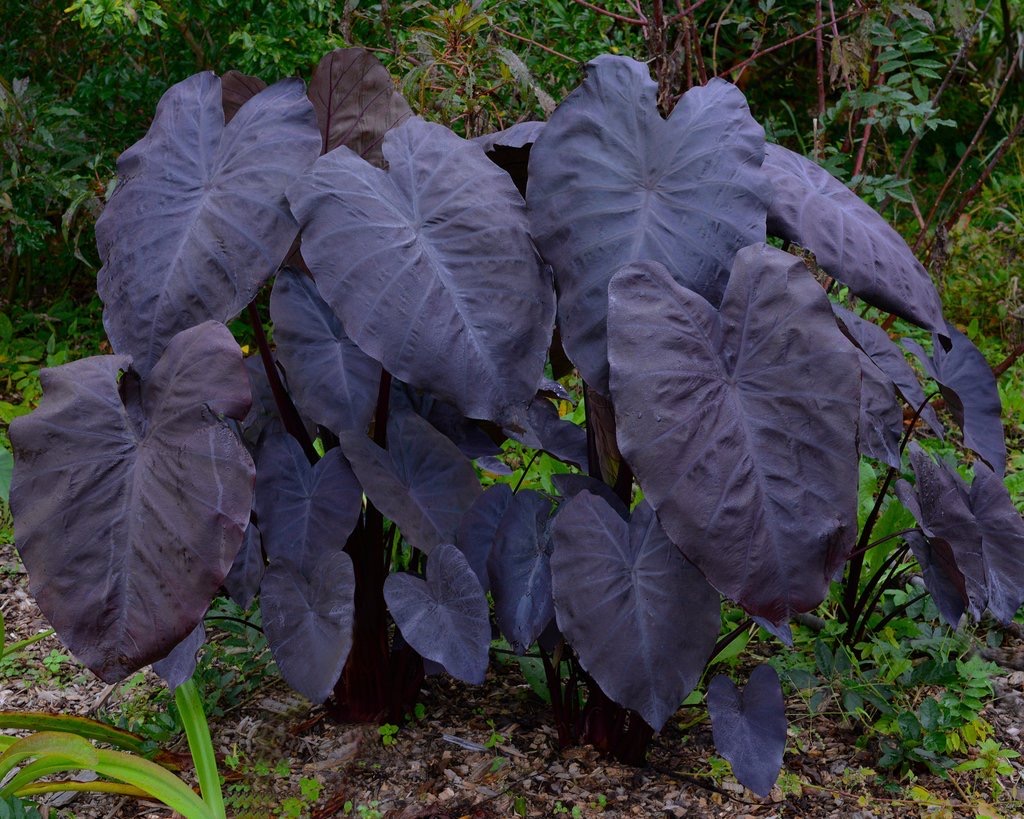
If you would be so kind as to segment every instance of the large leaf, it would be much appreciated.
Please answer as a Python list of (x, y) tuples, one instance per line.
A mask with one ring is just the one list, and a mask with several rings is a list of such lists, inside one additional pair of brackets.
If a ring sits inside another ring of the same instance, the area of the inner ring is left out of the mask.
[(947, 353), (939, 338), (933, 335), (933, 354), (929, 357), (918, 343), (910, 339), (903, 339), (904, 346), (918, 357), (928, 375), (937, 382), (951, 414), (963, 432), (964, 444), (982, 457), (997, 474), (1003, 475), (1006, 464), (1006, 447), (1002, 422), (1002, 408), (996, 379), (985, 357), (965, 335), (951, 325), (946, 325), (945, 334), (952, 343)]
[(242, 73), (235, 70), (230, 70), (221, 76), (222, 105), (224, 113), (225, 124), (229, 123), (247, 101), (265, 89), (268, 85), (263, 80)]
[(951, 627), (956, 629), (969, 604), (965, 578), (956, 563), (956, 558), (949, 543), (939, 538), (929, 538), (916, 529), (903, 534), (905, 539), (921, 568), (923, 580), (935, 604), (941, 618)]
[[(975, 461), (975, 479), (969, 489), (955, 469), (944, 461), (936, 462), (916, 444), (911, 444), (911, 461), (917, 481), (914, 487), (902, 481), (896, 486), (900, 499), (912, 513), (933, 546), (944, 550), (947, 544), (957, 568), (962, 575), (969, 604), (968, 610), (977, 621), (987, 608), (1002, 623), (1010, 622), (1024, 601), (1024, 521), (1016, 510), (1002, 481), (984, 462)], [(956, 580), (955, 573), (947, 571), (947, 575)]]
[(30, 575), (30, 591), (68, 648), (104, 681), (113, 682), (162, 657), (194, 629), (230, 569), (249, 519), (255, 469), (247, 452), (222, 419), (243, 417), (250, 404), (249, 386), (238, 347), (224, 326), (210, 322), (178, 334), (148, 378), (140, 383), (127, 356), (108, 356), (85, 359), (41, 372), (44, 396), (36, 412), (15, 420), (10, 430), (16, 461), (11, 497), (16, 543)]
[(438, 544), (453, 542), (463, 515), (472, 505), (482, 490), (472, 465), (459, 451), (456, 446), (422, 418), (412, 413), (392, 415), (388, 425), (388, 451), (376, 446), (365, 434), (345, 433), (341, 436), (342, 448), (370, 501), (388, 518), (398, 525), (407, 541), (414, 547), (428, 553)]
[(377, 167), (385, 166), (381, 147), (385, 133), (413, 115), (409, 105), (395, 89), (391, 76), (373, 54), (361, 48), (334, 49), (322, 58), (311, 79), (308, 94), (314, 108), (322, 138), (322, 154), (344, 145)]
[(263, 579), (260, 596), (263, 625), (271, 651), (284, 679), (294, 689), (316, 703), (326, 700), (340, 676), (351, 648), (355, 613), (355, 574), (350, 557), (341, 548), (323, 552), (308, 572), (304, 572), (288, 560), (272, 560)]
[(312, 467), (298, 442), (275, 426), (268, 429), (260, 443), (257, 459), (256, 510), (264, 549), (270, 562), (287, 561), (309, 576), (322, 554), (334, 550), (342, 550), (362, 511), (362, 490), (339, 447), (330, 450)]
[(609, 293), (609, 348), (619, 445), (670, 536), (716, 588), (752, 613), (777, 624), (820, 603), (837, 568), (846, 560), (855, 538), (858, 465), (856, 446), (860, 378), (857, 352), (837, 328), (826, 296), (798, 258), (761, 244), (739, 252), (719, 313), (697, 294), (676, 284), (662, 267), (654, 263), (627, 266), (613, 278)]
[(261, 535), (257, 525), (251, 519), (243, 537), (243, 543), (224, 582), (224, 587), (232, 601), (243, 609), (248, 609), (259, 590), (266, 567)]
[(586, 429), (568, 420), (561, 419), (556, 405), (539, 393), (529, 407), (522, 432), (507, 430), (509, 437), (531, 448), (543, 450), (555, 458), (582, 469), (586, 467), (588, 458)]
[(381, 373), (380, 364), (367, 356), (346, 336), (337, 318), (320, 296), (313, 281), (295, 269), (285, 268), (277, 275), (272, 292), (270, 307), (278, 358), (286, 373), (294, 401), (307, 417), (336, 433), (346, 430), (366, 431), (376, 407)]
[(198, 655), (206, 640), (206, 633), (204, 625), (201, 620), (197, 627), (163, 659), (153, 663), (153, 671), (164, 680), (172, 694), (178, 686), (192, 678), (197, 667)]
[(588, 79), (562, 102), (532, 147), (527, 197), (533, 234), (544, 259), (553, 266), (559, 290), (559, 324), (566, 352), (592, 387), (607, 394), (606, 314), (608, 284), (614, 272), (625, 263), (647, 259), (663, 263), (675, 279), (717, 304), (722, 296), (735, 253), (743, 246), (764, 241), (769, 185), (760, 168), (764, 152), (764, 130), (752, 119), (742, 92), (720, 79), (687, 91), (666, 121), (656, 110), (657, 89), (645, 64), (621, 57), (602, 56), (588, 64)]
[(621, 705), (639, 712), (657, 732), (695, 687), (716, 644), (720, 622), (720, 596), (668, 538), (646, 500), (637, 507), (628, 523), (598, 495), (582, 492), (561, 507), (554, 523), (554, 550), (551, 567), (558, 626), (578, 654), (581, 663), (608, 696)]
[(768, 144), (763, 168), (771, 178), (773, 195), (768, 215), (768, 232), (811, 250), (820, 266), (867, 302), (944, 336), (946, 329), (940, 298), (927, 272), (899, 234), (875, 211), (841, 182), (815, 163), (781, 146)]
[(876, 459), (895, 469), (901, 468), (900, 440), (903, 429), (903, 410), (896, 398), (895, 385), (862, 350), (857, 349), (862, 378), (861, 385), (859, 440), (859, 450), (863, 454)]
[(533, 121), (519, 123), (501, 131), (477, 137), (473, 141), (484, 149), (489, 159), (509, 174), (520, 193), (525, 197), (528, 179), (529, 158), (532, 146), (546, 123)]
[(933, 407), (925, 404), (926, 397), (918, 378), (903, 352), (883, 328), (872, 322), (862, 318), (846, 308), (833, 304), (833, 310), (844, 333), (891, 380), (902, 397), (915, 412), (923, 406), (920, 415), (937, 437), (943, 439), (945, 432)]
[(452, 676), (469, 683), (483, 683), (487, 665), (490, 636), (487, 600), (473, 571), (460, 551), (451, 544), (442, 544), (428, 557), (426, 581), (408, 574), (391, 574), (384, 583), (384, 595), (390, 612), (403, 637), (424, 658), (441, 664)]
[(288, 184), (311, 165), (320, 149), (315, 117), (300, 80), (279, 82), (247, 101), (225, 127), (220, 79), (207, 71), (180, 82), (164, 93), (148, 135), (124, 152), (118, 160), (119, 184), (95, 227), (102, 264), (96, 287), (104, 304), (104, 324), (115, 352), (133, 355), (135, 368), (145, 376), (175, 332), (209, 319), (228, 321), (243, 309), (284, 258), (298, 230), (283, 194)]
[(344, 147), (319, 158), (311, 171), (288, 190), (289, 199), (302, 228), (302, 251), (321, 293), (341, 321), (346, 333), (360, 348), (400, 380), (454, 403), (465, 416), (518, 424), (541, 379), (554, 316), (554, 295), (549, 277), (545, 276), (528, 232), (524, 202), (505, 173), (488, 161), (479, 147), (461, 139), (443, 127), (414, 118), (388, 133), (383, 146), (388, 172), (373, 167)]
[(729, 762), (738, 781), (759, 796), (767, 796), (775, 783), (782, 765), (787, 733), (784, 699), (778, 675), (769, 665), (758, 665), (752, 672), (746, 687), (741, 693), (727, 676), (717, 675), (708, 686), (707, 699), (716, 750)]
[(455, 543), (467, 559), (485, 592), (490, 590), (490, 579), (488, 569), (488, 561), (504, 516), (514, 498), (511, 488), (506, 484), (496, 483), (488, 487), (477, 498), (461, 519)]
[(555, 614), (551, 586), (551, 538), (548, 522), (551, 512), (551, 501), (533, 490), (523, 490), (514, 495), (500, 521), (488, 559), (488, 568), (497, 621), (503, 635), (517, 654), (524, 654), (544, 630)]

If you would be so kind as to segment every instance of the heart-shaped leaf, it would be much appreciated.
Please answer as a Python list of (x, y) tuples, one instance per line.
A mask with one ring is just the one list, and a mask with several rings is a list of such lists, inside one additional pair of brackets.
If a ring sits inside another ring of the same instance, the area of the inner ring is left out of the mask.
[(899, 234), (875, 211), (841, 182), (815, 163), (781, 146), (768, 144), (763, 166), (771, 180), (773, 194), (768, 215), (768, 232), (812, 251), (819, 265), (866, 302), (940, 334), (946, 331), (940, 298), (927, 272)]
[(551, 501), (533, 490), (523, 490), (514, 495), (500, 521), (488, 559), (488, 570), (498, 626), (514, 652), (524, 654), (544, 630), (554, 615), (551, 587), (551, 570), (550, 566), (551, 544), (548, 522), (551, 512)]
[(920, 415), (937, 437), (943, 439), (945, 432), (933, 407), (925, 404), (926, 397), (917, 376), (899, 346), (891, 339), (886, 331), (875, 323), (865, 320), (846, 308), (833, 304), (833, 310), (843, 332), (893, 383), (905, 401), (915, 411), (922, 407)]
[(381, 147), (385, 133), (413, 115), (408, 103), (396, 90), (391, 76), (373, 54), (362, 48), (334, 49), (322, 58), (311, 79), (308, 94), (314, 108), (323, 142), (322, 154), (344, 145), (377, 167), (384, 167), (384, 160)]
[(676, 284), (657, 263), (628, 265), (613, 278), (609, 293), (609, 349), (619, 445), (671, 538), (721, 592), (752, 613), (777, 624), (822, 602), (834, 573), (847, 557), (855, 538), (858, 465), (855, 438), (858, 417), (860, 377), (856, 351), (838, 329), (826, 296), (798, 258), (761, 244), (739, 252), (720, 312), (697, 294)]
[(311, 576), (312, 568), (326, 552), (343, 549), (362, 512), (362, 490), (339, 447), (330, 450), (312, 467), (298, 442), (275, 425), (267, 430), (260, 443), (257, 456), (256, 509), (264, 549), (270, 562), (285, 561), (294, 565), (304, 574)]
[(467, 559), (485, 592), (490, 590), (490, 581), (488, 569), (488, 560), (504, 516), (514, 498), (511, 488), (506, 484), (496, 484), (487, 487), (463, 516), (459, 526), (456, 542), (457, 546)]
[(243, 609), (248, 609), (259, 590), (265, 570), (265, 560), (260, 532), (256, 524), (251, 519), (245, 532), (242, 545), (224, 582), (224, 586), (231, 599)]
[(286, 268), (278, 274), (272, 291), (270, 307), (278, 358), (288, 377), (288, 384), (296, 405), (312, 420), (336, 433), (347, 430), (366, 431), (375, 411), (381, 374), (380, 364), (367, 356), (345, 335), (340, 322), (320, 296), (313, 281), (294, 269)]
[(384, 595), (390, 612), (404, 639), (423, 657), (443, 665), (446, 671), (454, 677), (468, 683), (477, 684), (483, 683), (487, 665), (490, 636), (487, 600), (473, 571), (460, 551), (452, 544), (441, 544), (430, 555), (427, 562), (427, 578), (423, 580), (408, 574), (391, 574), (384, 583)]
[(965, 335), (951, 325), (947, 325), (945, 335), (952, 341), (948, 353), (937, 336), (933, 336), (933, 354), (929, 357), (918, 343), (910, 339), (903, 339), (904, 346), (918, 357), (928, 375), (937, 382), (951, 414), (963, 433), (964, 444), (983, 458), (998, 475), (1004, 475), (1006, 463), (1006, 447), (1002, 420), (1001, 401), (995, 377), (985, 357)]
[(956, 629), (969, 604), (965, 578), (956, 563), (956, 559), (950, 544), (941, 538), (929, 538), (917, 530), (912, 530), (903, 536), (910, 547), (921, 568), (924, 582), (943, 620), (951, 627)]
[(284, 80), (248, 100), (225, 127), (221, 81), (209, 71), (180, 82), (165, 93), (148, 134), (118, 158), (119, 183), (96, 225), (97, 243), (103, 263), (96, 285), (104, 306), (104, 324), (114, 352), (130, 354), (139, 373), (146, 375), (171, 337), (179, 331), (209, 319), (228, 321), (244, 308), (287, 253), (298, 230), (285, 201), (284, 188), (311, 165), (320, 150), (315, 117), (300, 80)]
[(550, 400), (538, 394), (528, 409), (523, 431), (506, 430), (508, 436), (530, 448), (542, 450), (557, 459), (580, 468), (585, 468), (588, 459), (586, 429), (572, 422), (561, 418), (557, 408)]
[(289, 560), (272, 560), (263, 579), (260, 596), (264, 630), (273, 655), (283, 677), (291, 687), (316, 704), (327, 699), (341, 674), (351, 648), (355, 613), (355, 574), (350, 557), (339, 548), (322, 552), (307, 574)]
[(388, 518), (398, 525), (407, 541), (414, 547), (428, 553), (438, 544), (453, 542), (462, 517), (482, 491), (473, 466), (453, 444), (426, 421), (413, 413), (392, 415), (388, 423), (388, 450), (382, 450), (363, 434), (345, 433), (341, 436), (342, 448), (370, 501)]
[(44, 395), (36, 411), (13, 422), (10, 431), (16, 461), (11, 496), (17, 546), (30, 576), (30, 591), (70, 651), (104, 680), (111, 683), (164, 656), (195, 628), (231, 567), (249, 520), (254, 470), (250, 456), (222, 419), (243, 417), (249, 408), (249, 388), (238, 346), (224, 326), (210, 321), (176, 335), (148, 378), (140, 382), (127, 356), (105, 356), (85, 359), (41, 372)]
[(764, 153), (764, 131), (751, 116), (743, 95), (735, 86), (718, 79), (685, 93), (667, 121), (660, 116), (656, 103), (657, 88), (645, 64), (625, 58), (604, 55), (589, 63), (587, 80), (560, 104), (531, 150), (528, 203), (533, 234), (544, 259), (553, 266), (559, 290), (559, 325), (565, 350), (589, 385), (607, 395), (608, 370), (606, 344), (607, 288), (613, 273), (623, 264), (647, 258), (664, 264), (676, 282), (686, 285), (717, 305), (722, 297), (735, 253), (748, 244), (764, 241), (769, 185), (760, 168)]
[(507, 175), (487, 160), (481, 149), (441, 127), (413, 118), (387, 133), (383, 148), (389, 171), (378, 170), (344, 147), (319, 158), (310, 172), (289, 188), (289, 199), (302, 228), (302, 253), (324, 298), (340, 319), (348, 337), (397, 378), (455, 404), (464, 415), (518, 425), (542, 376), (554, 315), (554, 292), (542, 269), (528, 231), (524, 202)]
[(652, 728), (659, 731), (695, 687), (716, 644), (720, 622), (720, 596), (668, 538), (646, 500), (635, 509), (628, 524), (599, 496), (583, 491), (560, 508), (553, 527), (554, 546), (551, 567), (558, 626), (578, 654), (581, 664), (609, 697), (622, 706), (638, 711)]
[(787, 725), (783, 695), (778, 675), (772, 667), (759, 664), (751, 674), (746, 687), (741, 693), (727, 676), (717, 675), (708, 686), (707, 702), (716, 750), (729, 762), (738, 781), (761, 797), (769, 795), (781, 769), (787, 734)]

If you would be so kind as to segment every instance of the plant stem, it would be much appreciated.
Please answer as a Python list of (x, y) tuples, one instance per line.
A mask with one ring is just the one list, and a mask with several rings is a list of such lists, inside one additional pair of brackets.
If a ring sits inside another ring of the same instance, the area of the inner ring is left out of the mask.
[(189, 679), (175, 688), (174, 695), (195, 767), (203, 800), (217, 819), (226, 819), (226, 815), (216, 757), (207, 721), (197, 689), (193, 680)]

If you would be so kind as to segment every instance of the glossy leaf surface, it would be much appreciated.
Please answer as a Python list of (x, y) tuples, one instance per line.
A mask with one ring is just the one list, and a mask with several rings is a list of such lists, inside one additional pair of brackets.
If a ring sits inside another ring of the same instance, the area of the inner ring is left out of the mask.
[(764, 241), (769, 185), (760, 168), (764, 152), (764, 131), (751, 116), (741, 91), (718, 78), (686, 92), (666, 121), (656, 107), (657, 88), (646, 65), (626, 58), (604, 55), (588, 63), (588, 77), (556, 110), (531, 149), (527, 197), (533, 234), (544, 260), (553, 266), (559, 290), (559, 324), (565, 351), (591, 387), (607, 394), (608, 372), (606, 345), (607, 289), (613, 273), (624, 264), (649, 258), (666, 266), (675, 282), (688, 286), (716, 305), (723, 295), (735, 252), (746, 245)]
[(763, 168), (771, 179), (773, 195), (768, 215), (768, 233), (812, 250), (819, 265), (866, 302), (930, 330), (945, 334), (946, 328), (940, 298), (929, 275), (902, 238), (880, 215), (841, 182), (814, 162), (778, 145), (768, 144)]
[(220, 79), (207, 71), (180, 82), (165, 93), (148, 134), (118, 158), (119, 183), (96, 225), (97, 243), (103, 263), (96, 285), (104, 306), (104, 324), (114, 352), (133, 355), (135, 369), (146, 375), (174, 333), (209, 319), (228, 321), (243, 309), (284, 258), (298, 230), (284, 196), (285, 187), (310, 166), (320, 150), (314, 115), (300, 80), (281, 81), (247, 101), (225, 127)]
[(310, 172), (289, 189), (289, 199), (302, 228), (302, 253), (324, 298), (338, 316), (347, 335), (368, 355), (381, 362), (393, 376), (455, 404), (464, 415), (517, 425), (532, 399), (543, 372), (554, 314), (554, 294), (529, 237), (523, 200), (506, 174), (487, 160), (479, 147), (461, 139), (443, 127), (414, 118), (388, 133), (383, 148), (389, 171), (378, 170), (344, 147), (321, 157)]
[(487, 601), (474, 573), (462, 553), (451, 544), (442, 544), (428, 557), (426, 581), (408, 574), (392, 574), (385, 581), (384, 594), (389, 610), (404, 639), (423, 657), (441, 664), (453, 677), (474, 684), (483, 683), (487, 665), (490, 636)]
[(104, 681), (113, 682), (162, 657), (194, 629), (231, 567), (248, 523), (254, 475), (253, 461), (222, 418), (241, 418), (249, 408), (249, 387), (237, 344), (223, 325), (209, 322), (176, 335), (148, 378), (140, 382), (127, 356), (107, 356), (84, 359), (41, 373), (44, 395), (37, 410), (10, 425), (16, 461), (11, 497), (16, 542), (30, 577), (30, 591), (68, 648)]
[(554, 523), (554, 550), (551, 563), (558, 626), (578, 654), (581, 664), (612, 700), (639, 713), (658, 732), (695, 687), (716, 644), (720, 625), (720, 596), (668, 538), (646, 500), (637, 507), (628, 523), (600, 497), (583, 491), (561, 507)]
[(659, 264), (628, 265), (614, 277), (609, 293), (609, 346), (618, 438), (623, 453), (670, 536), (716, 588), (752, 613), (778, 624), (795, 612), (812, 610), (824, 598), (831, 578), (850, 552), (856, 531), (858, 458), (855, 446), (860, 380), (857, 352), (837, 328), (826, 296), (799, 259), (764, 245), (740, 251), (719, 312), (697, 294), (676, 284)]

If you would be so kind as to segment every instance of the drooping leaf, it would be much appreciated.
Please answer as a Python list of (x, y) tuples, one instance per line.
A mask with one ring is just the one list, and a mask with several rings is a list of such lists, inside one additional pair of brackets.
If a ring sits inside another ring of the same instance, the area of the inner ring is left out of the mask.
[(544, 451), (561, 461), (585, 469), (588, 457), (586, 429), (572, 422), (561, 418), (557, 408), (550, 400), (538, 394), (528, 409), (524, 429), (520, 432), (508, 430), (508, 436), (530, 448)]
[(288, 384), (296, 405), (312, 420), (336, 433), (347, 430), (365, 432), (373, 416), (377, 401), (381, 372), (380, 364), (367, 356), (345, 335), (340, 322), (320, 296), (313, 281), (296, 270), (286, 268), (279, 272), (272, 291), (270, 307), (278, 358), (288, 377)]
[(392, 380), (391, 405), (393, 412), (411, 411), (428, 420), (433, 427), (454, 443), (467, 458), (474, 460), (496, 456), (501, 453), (501, 448), (477, 421), (465, 417), (454, 405), (439, 399), (427, 392), (417, 391), (397, 380)]
[(902, 351), (883, 328), (872, 322), (861, 318), (851, 311), (833, 303), (833, 310), (844, 333), (893, 383), (903, 398), (914, 411), (923, 406), (920, 416), (939, 439), (943, 439), (945, 431), (933, 407), (924, 404), (926, 397), (917, 376)]
[(975, 479), (969, 489), (955, 469), (944, 461), (936, 462), (915, 443), (910, 446), (910, 458), (917, 481), (914, 487), (901, 480), (896, 487), (899, 498), (914, 516), (934, 548), (943, 549), (947, 543), (956, 567), (962, 573), (971, 616), (979, 620), (987, 607), (1000, 622), (1009, 622), (1024, 601), (1024, 520), (1016, 510), (1002, 481), (984, 462), (975, 461)]
[(488, 487), (477, 498), (463, 516), (459, 526), (455, 544), (467, 559), (485, 592), (490, 590), (490, 581), (488, 569), (488, 560), (504, 516), (514, 498), (511, 488), (506, 484), (495, 483)]
[(312, 467), (298, 442), (275, 425), (265, 432), (258, 449), (255, 503), (264, 550), (270, 562), (288, 561), (308, 576), (324, 552), (343, 549), (358, 520), (362, 507), (362, 490), (339, 447), (330, 450)]
[(378, 170), (344, 147), (319, 158), (311, 171), (289, 188), (289, 199), (302, 228), (302, 253), (324, 298), (340, 319), (347, 336), (397, 378), (455, 404), (464, 415), (517, 425), (534, 395), (542, 374), (554, 316), (554, 293), (536, 255), (528, 230), (524, 202), (506, 175), (486, 159), (479, 147), (463, 140), (441, 126), (413, 118), (387, 133), (383, 148), (389, 171)]
[(951, 627), (955, 629), (958, 625), (969, 604), (964, 576), (957, 566), (955, 556), (949, 543), (940, 538), (929, 538), (916, 530), (905, 533), (904, 538), (911, 549), (921, 568), (924, 582), (943, 620)]
[(716, 750), (729, 762), (738, 781), (759, 796), (767, 796), (775, 783), (781, 768), (786, 743), (787, 725), (783, 695), (778, 675), (770, 665), (758, 665), (751, 674), (746, 687), (741, 693), (729, 678), (723, 675), (716, 676), (708, 686), (707, 699)]
[(936, 381), (954, 419), (963, 432), (964, 444), (983, 458), (998, 475), (1004, 475), (1006, 463), (1006, 447), (1002, 422), (1002, 407), (994, 374), (984, 356), (966, 336), (951, 325), (947, 325), (945, 335), (952, 341), (948, 353), (939, 338), (933, 335), (933, 354), (929, 357), (918, 343), (910, 339), (903, 339), (904, 346), (918, 357), (928, 375)]
[(259, 590), (265, 570), (265, 561), (260, 531), (251, 519), (244, 535), (243, 543), (224, 582), (224, 586), (232, 600), (243, 609), (248, 609)]
[(153, 671), (164, 680), (172, 694), (178, 686), (191, 679), (196, 669), (198, 654), (207, 640), (204, 625), (201, 620), (197, 627), (163, 659), (153, 663)]
[(322, 139), (322, 154), (344, 145), (377, 167), (385, 167), (381, 146), (386, 133), (413, 115), (408, 103), (396, 90), (390, 74), (371, 52), (361, 48), (334, 49), (322, 58), (311, 79), (308, 94), (315, 111)]
[(221, 76), (222, 105), (224, 112), (225, 125), (231, 121), (243, 105), (250, 99), (265, 89), (268, 85), (261, 79), (246, 75), (236, 70), (230, 70)]
[(367, 496), (381, 513), (397, 524), (405, 538), (412, 546), (429, 554), (437, 544), (453, 542), (462, 517), (480, 494), (481, 488), (472, 465), (458, 450), (454, 444), (434, 429), (427, 421), (410, 412), (391, 416), (388, 423), (388, 451), (376, 446), (365, 434), (343, 433), (341, 437), (342, 448)]
[(901, 467), (900, 443), (903, 426), (903, 411), (896, 399), (895, 385), (862, 350), (857, 349), (862, 378), (861, 385), (859, 436), (859, 450), (863, 454), (876, 459), (896, 469)]
[(283, 194), (288, 184), (311, 165), (320, 147), (313, 113), (300, 80), (283, 80), (250, 99), (225, 127), (220, 79), (207, 71), (180, 82), (165, 93), (148, 134), (118, 158), (119, 185), (96, 224), (97, 243), (103, 263), (96, 285), (104, 306), (104, 324), (114, 352), (133, 355), (135, 368), (145, 376), (175, 332), (211, 319), (227, 322), (244, 308), (285, 256), (298, 230)]
[(283, 677), (291, 687), (316, 704), (326, 700), (340, 676), (351, 648), (355, 611), (355, 574), (350, 557), (339, 548), (322, 552), (306, 573), (290, 560), (271, 560), (263, 579), (260, 596), (264, 630), (273, 655)]
[(243, 417), (249, 408), (249, 388), (238, 347), (225, 327), (210, 321), (175, 336), (148, 378), (140, 382), (127, 356), (105, 356), (80, 360), (41, 373), (44, 396), (36, 411), (13, 422), (10, 431), (16, 461), (11, 496), (17, 546), (30, 576), (30, 592), (69, 649), (104, 681), (113, 682), (165, 655), (194, 629), (223, 581), (241, 545), (251, 506), (254, 468), (248, 453), (222, 419)]
[(559, 289), (559, 322), (564, 348), (588, 384), (607, 395), (608, 370), (606, 347), (607, 286), (614, 272), (624, 264), (649, 258), (666, 266), (674, 280), (691, 288), (717, 306), (722, 296), (735, 253), (748, 244), (764, 241), (769, 185), (760, 168), (764, 152), (764, 131), (751, 116), (744, 97), (735, 86), (718, 79), (685, 93), (668, 119), (662, 119), (656, 105), (657, 88), (645, 64), (607, 54), (588, 63), (588, 79), (559, 105), (531, 150), (528, 203), (533, 234), (544, 259), (553, 266)]
[(442, 664), (447, 672), (456, 678), (472, 684), (482, 683), (486, 672), (490, 639), (487, 600), (473, 571), (460, 551), (451, 544), (440, 544), (427, 559), (427, 578), (423, 580), (408, 574), (392, 574), (385, 581), (384, 594), (389, 610), (404, 638), (424, 658)]
[(549, 499), (531, 490), (522, 490), (514, 495), (500, 521), (488, 559), (488, 570), (498, 626), (514, 652), (524, 654), (543, 631), (554, 615), (551, 587), (551, 545), (549, 523), (551, 504)]
[(768, 233), (812, 250), (819, 265), (866, 302), (944, 336), (946, 329), (940, 298), (929, 275), (902, 238), (880, 215), (841, 182), (815, 163), (781, 146), (768, 144), (763, 168), (771, 179), (773, 194), (768, 215)]
[(856, 351), (838, 329), (826, 297), (798, 258), (761, 244), (739, 252), (720, 311), (715, 311), (702, 297), (676, 284), (657, 263), (627, 265), (613, 279), (609, 294), (609, 348), (618, 437), (622, 451), (671, 538), (717, 589), (750, 612), (777, 624), (822, 602), (833, 574), (850, 553), (856, 531), (858, 459), (854, 441), (858, 417), (860, 376)]
[(553, 527), (554, 546), (551, 567), (558, 626), (578, 654), (581, 664), (613, 701), (639, 712), (652, 728), (659, 730), (694, 688), (716, 644), (720, 625), (720, 596), (668, 538), (646, 500), (637, 507), (628, 523), (599, 496), (583, 491), (560, 508)]

